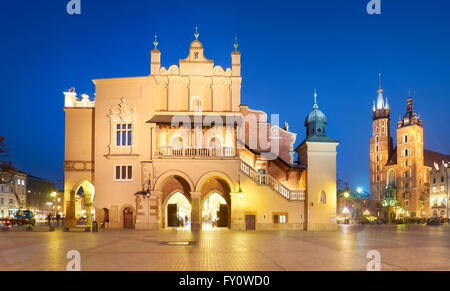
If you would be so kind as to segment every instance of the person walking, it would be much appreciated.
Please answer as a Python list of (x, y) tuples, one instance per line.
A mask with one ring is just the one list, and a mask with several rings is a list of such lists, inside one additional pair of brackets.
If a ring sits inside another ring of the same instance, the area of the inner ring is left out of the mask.
[(49, 213), (47, 217), (48, 225), (49, 226), (51, 226), (52, 215)]
[(61, 218), (61, 215), (58, 213), (56, 216), (57, 227), (59, 227), (59, 223)]

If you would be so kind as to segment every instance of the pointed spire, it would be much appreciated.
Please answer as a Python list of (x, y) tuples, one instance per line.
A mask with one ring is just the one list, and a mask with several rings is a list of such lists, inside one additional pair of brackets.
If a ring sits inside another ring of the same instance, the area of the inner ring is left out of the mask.
[(158, 39), (157, 33), (156, 35), (155, 33), (154, 39), (153, 46), (154, 44), (154, 49), (156, 50), (159, 48), (157, 48), (159, 44)]
[(198, 26), (196, 26), (195, 29), (194, 36), (197, 41), (198, 39), (200, 34), (199, 34), (198, 30)]
[(235, 41), (233, 45), (235, 49), (235, 51), (238, 51), (239, 43), (238, 42), (238, 38), (239, 37), (235, 36)]
[(386, 99), (384, 109), (390, 109), (389, 100), (388, 102), (388, 97), (386, 97)]
[(379, 82), (378, 87), (378, 92), (381, 92), (379, 91), (383, 92), (382, 85), (382, 74), (380, 71), (378, 74), (378, 84)]
[(318, 93), (317, 95), (317, 90), (315, 87), (314, 92), (314, 104), (313, 109), (318, 109), (319, 107), (317, 101)]
[(379, 78), (379, 83), (377, 93), (378, 91), (378, 95), (376, 108), (377, 110), (381, 110), (385, 108), (382, 85), (381, 76), (382, 76), (381, 73), (378, 74)]

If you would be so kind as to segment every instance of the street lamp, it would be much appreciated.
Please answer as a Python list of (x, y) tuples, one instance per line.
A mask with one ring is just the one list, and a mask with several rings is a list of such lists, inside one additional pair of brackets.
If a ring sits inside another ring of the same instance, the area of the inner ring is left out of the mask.
[(360, 194), (363, 192), (363, 189), (360, 187), (357, 188), (357, 193)]
[(344, 197), (345, 198), (349, 198), (350, 197), (350, 193), (349, 192), (345, 192), (343, 193)]

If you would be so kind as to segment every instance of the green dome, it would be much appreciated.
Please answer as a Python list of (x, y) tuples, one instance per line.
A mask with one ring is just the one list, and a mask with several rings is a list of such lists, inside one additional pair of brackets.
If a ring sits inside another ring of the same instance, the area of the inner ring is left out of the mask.
[(320, 122), (326, 125), (327, 123), (327, 119), (325, 114), (317, 108), (315, 108), (307, 117), (305, 121), (305, 126), (307, 126), (311, 124)]

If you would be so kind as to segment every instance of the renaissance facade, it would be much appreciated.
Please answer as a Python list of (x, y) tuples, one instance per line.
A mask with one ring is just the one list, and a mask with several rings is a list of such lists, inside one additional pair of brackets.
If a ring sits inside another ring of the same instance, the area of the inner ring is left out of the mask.
[(390, 107), (388, 100), (384, 98), (380, 82), (377, 99), (373, 107), (372, 137), (370, 141), (370, 194), (372, 209), (378, 216), (390, 221), (407, 217), (414, 218), (424, 218), (432, 216), (433, 212), (430, 206), (430, 172), (436, 163), (450, 160), (450, 156), (425, 149), (423, 122), (414, 108), (413, 99), (410, 95), (407, 99), (406, 114), (397, 122), (396, 137), (396, 147), (391, 135), (390, 120)]
[(338, 142), (326, 135), (327, 117), (320, 111), (316, 101), (305, 122), (306, 138), (295, 148), (297, 135), (289, 131), (287, 124), (281, 128), (262, 111), (258, 111), (241, 104), (241, 56), (237, 42), (231, 56), (231, 68), (224, 69), (205, 57), (203, 45), (195, 33), (195, 39), (190, 45), (187, 57), (167, 69), (161, 66), (161, 55), (156, 38), (151, 52), (150, 75), (141, 77), (102, 79), (93, 80), (96, 87), (95, 101), (82, 94), (80, 99), (73, 88), (65, 93), (65, 201), (66, 227), (84, 223), (90, 224), (94, 220), (108, 228), (160, 229), (174, 227), (196, 230), (220, 227), (242, 230), (288, 229), (317, 231), (336, 229), (336, 149)]

